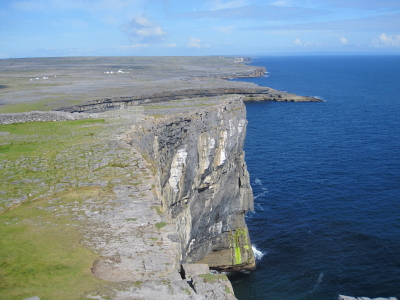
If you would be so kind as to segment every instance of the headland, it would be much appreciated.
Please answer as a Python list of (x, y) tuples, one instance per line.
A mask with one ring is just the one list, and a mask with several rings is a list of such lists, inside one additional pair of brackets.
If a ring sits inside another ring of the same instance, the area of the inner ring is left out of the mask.
[(0, 98), (0, 112), (9, 112), (0, 116), (0, 145), (1, 182), (0, 187), (0, 229), (2, 233), (2, 289), (11, 300), (35, 297), (64, 299), (236, 299), (227, 276), (216, 271), (230, 272), (254, 269), (256, 265), (244, 216), (253, 206), (253, 197), (243, 149), (247, 122), (244, 101), (320, 101), (246, 83), (226, 80), (230, 78), (263, 76), (265, 69), (242, 64), (246, 59), (226, 57), (119, 57), (115, 58), (61, 58), (1, 60), (0, 65), (3, 83)]

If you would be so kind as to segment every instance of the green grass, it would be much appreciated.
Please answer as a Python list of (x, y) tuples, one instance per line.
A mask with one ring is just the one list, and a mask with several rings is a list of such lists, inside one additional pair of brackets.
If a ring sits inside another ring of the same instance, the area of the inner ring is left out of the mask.
[[(84, 225), (83, 221), (71, 220), (72, 208), (82, 203), (82, 199), (89, 197), (99, 199), (106, 191), (98, 186), (72, 187), (34, 200), (35, 197), (45, 193), (67, 175), (71, 177), (78, 172), (87, 172), (79, 163), (63, 162), (62, 154), (74, 149), (78, 154), (83, 153), (78, 149), (88, 147), (94, 138), (88, 132), (98, 133), (104, 120), (85, 120), (58, 122), (35, 122), (0, 125), (0, 130), (12, 133), (7, 136), (0, 136), (0, 191), (6, 191), (0, 195), (0, 204), (4, 209), (0, 213), (0, 299), (20, 300), (34, 296), (39, 296), (41, 300), (60, 299), (84, 299), (87, 294), (100, 288), (105, 283), (91, 274), (92, 263), (99, 257), (79, 243), (83, 238), (83, 234), (80, 230)], [(21, 196), (28, 195), (25, 202), (9, 211), (3, 199)], [(34, 189), (38, 192), (33, 198), (29, 194)], [(33, 183), (28, 180), (39, 180), (39, 183)], [(34, 166), (41, 168), (33, 170)]]
[(136, 288), (141, 289), (143, 286), (143, 281), (137, 281), (133, 282), (133, 283)]
[(199, 275), (199, 277), (202, 277), (204, 282), (214, 283), (215, 282), (221, 279), (222, 280), (228, 280), (227, 276), (224, 274), (201, 274), (203, 275)]
[[(78, 164), (71, 163), (67, 163), (62, 159), (63, 153), (77, 149), (83, 146), (94, 139), (94, 136), (87, 136), (87, 132), (95, 132), (101, 129), (100, 123), (104, 123), (104, 120), (97, 120), (90, 119), (86, 120), (82, 120), (58, 122), (36, 122), (18, 123), (6, 125), (0, 125), (0, 131), (10, 132), (10, 135), (4, 136), (0, 136), (0, 179), (0, 191), (4, 191), (0, 195), (0, 207), (4, 210), (8, 204), (1, 199), (10, 199), (22, 197), (26, 197), (30, 200), (30, 195), (33, 190), (38, 195), (46, 188), (48, 189), (58, 184), (63, 177), (68, 176), (73, 177), (78, 175), (83, 166)], [(30, 182), (34, 180), (39, 181), (41, 184)]]
[[(96, 288), (102, 281), (92, 276), (90, 268), (97, 255), (82, 246), (79, 242), (83, 234), (72, 224), (79, 225), (74, 221), (69, 220), (67, 216), (57, 216), (52, 212), (48, 212), (38, 208), (39, 205), (47, 206), (43, 203), (25, 203), (16, 209), (0, 215), (0, 230), (2, 238), (0, 240), (0, 299), (18, 300), (38, 295), (42, 300), (51, 299), (78, 299), (84, 297), (85, 293)], [(70, 200), (77, 200), (77, 198), (69, 199), (65, 197), (61, 203), (65, 205)]]
[(155, 209), (158, 215), (162, 215), (165, 214), (161, 211), (161, 207), (159, 206), (151, 206), (152, 209)]
[(162, 229), (161, 228), (166, 226), (166, 223), (164, 222), (160, 222), (155, 224), (157, 229), (160, 230), (158, 229)]
[(103, 123), (106, 121), (103, 119), (85, 119), (81, 120), (68, 121), (56, 122), (35, 122), (17, 123), (5, 125), (0, 125), (0, 131), (6, 131), (13, 134), (31, 134), (29, 135), (38, 134), (47, 134), (50, 132), (61, 134), (65, 133), (69, 133), (73, 130), (83, 131), (88, 131), (84, 128), (79, 128), (79, 126), (98, 123)]
[(114, 162), (110, 164), (112, 165), (110, 166), (114, 167), (125, 168), (129, 166), (129, 164), (126, 164), (118, 162)]
[(234, 248), (235, 252), (235, 263), (236, 265), (241, 264), (242, 260), (241, 259), (241, 252), (240, 247), (236, 247)]
[(228, 286), (225, 286), (225, 292), (229, 294), (232, 294), (232, 292)]
[(14, 104), (7, 103), (0, 106), (0, 113), (17, 113), (35, 111), (37, 110), (42, 111), (48, 111), (52, 110), (61, 106), (65, 106), (72, 105), (79, 103), (80, 101), (65, 99), (58, 97), (54, 97), (52, 98), (48, 98), (44, 100)]

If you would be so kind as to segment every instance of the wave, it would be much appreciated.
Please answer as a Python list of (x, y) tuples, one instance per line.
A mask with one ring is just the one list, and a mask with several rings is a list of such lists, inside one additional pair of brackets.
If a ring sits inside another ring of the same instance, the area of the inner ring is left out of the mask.
[(314, 286), (313, 290), (310, 292), (312, 293), (317, 289), (322, 282), (323, 280), (324, 274), (322, 271), (319, 275), (319, 276), (315, 285)]
[(254, 185), (258, 185), (262, 186), (261, 180), (258, 178), (256, 178), (254, 182)]
[(321, 96), (313, 96), (313, 98), (314, 98), (325, 101)]
[[(265, 209), (259, 204), (261, 203), (257, 203), (256, 206), (257, 210), (259, 210), (264, 211)], [(258, 197), (253, 198), (255, 199)]]
[(268, 193), (268, 189), (266, 188), (262, 188), (263, 192), (255, 196), (254, 199), (256, 199), (262, 196), (263, 196)]
[(257, 249), (255, 245), (252, 245), (252, 249), (254, 254), (254, 256), (256, 260), (257, 261), (261, 260), (261, 258), (266, 254)]

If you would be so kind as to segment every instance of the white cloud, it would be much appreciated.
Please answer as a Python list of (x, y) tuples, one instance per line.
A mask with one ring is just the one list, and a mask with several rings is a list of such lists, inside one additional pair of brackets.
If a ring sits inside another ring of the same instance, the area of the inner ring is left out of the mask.
[(310, 41), (304, 42), (302, 42), (298, 37), (293, 43), (296, 45), (294, 46), (303, 47), (314, 46), (319, 45), (315, 43)]
[(373, 45), (379, 47), (400, 47), (400, 35), (389, 36), (384, 33), (383, 33), (373, 40)]
[(135, 18), (134, 19), (137, 25), (139, 25), (145, 27), (151, 27), (152, 25), (152, 23), (146, 18), (142, 16), (139, 16)]
[(221, 26), (219, 27), (214, 27), (214, 29), (222, 33), (229, 34), (236, 28), (233, 26)]
[(294, 42), (295, 45), (298, 46), (302, 46), (302, 43), (300, 39), (298, 37)]
[(135, 40), (151, 42), (155, 42), (162, 41), (167, 34), (161, 27), (153, 23), (146, 18), (142, 16), (137, 16), (122, 28), (124, 32), (125, 32), (130, 36), (131, 40)]
[(190, 39), (189, 37), (189, 41), (187, 45), (186, 43), (186, 47), (189, 48), (207, 48), (211, 46), (208, 44), (201, 44), (201, 40), (196, 38), (191, 37)]
[(200, 39), (195, 38), (191, 38), (190, 37), (189, 42), (186, 46), (186, 47), (191, 48), (198, 48), (202, 47), (200, 45)]
[(141, 48), (150, 47), (150, 45), (148, 44), (135, 44), (133, 45), (119, 46), (119, 48)]
[(340, 41), (342, 45), (347, 45), (348, 43), (347, 38), (343, 37), (342, 38), (341, 36)]
[(168, 47), (174, 48), (178, 46), (177, 45), (173, 43), (171, 44), (167, 44), (163, 46)]

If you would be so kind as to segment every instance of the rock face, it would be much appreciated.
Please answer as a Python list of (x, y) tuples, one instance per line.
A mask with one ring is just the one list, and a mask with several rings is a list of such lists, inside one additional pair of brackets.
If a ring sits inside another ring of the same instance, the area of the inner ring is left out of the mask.
[(247, 227), (244, 220), (246, 212), (253, 209), (253, 197), (244, 157), (243, 147), (247, 125), (245, 109), (241, 96), (234, 96), (218, 105), (198, 110), (190, 115), (185, 114), (172, 116), (166, 120), (142, 127), (142, 134), (131, 137), (131, 142), (136, 144), (153, 164), (158, 183), (157, 192), (162, 204), (163, 210), (171, 214), (180, 237), (181, 249), (180, 263), (207, 263), (212, 269), (233, 271), (255, 268), (255, 262)]
[(75, 112), (98, 112), (123, 108), (150, 103), (155, 103), (182, 99), (208, 97), (223, 95), (229, 95), (238, 94), (245, 95), (244, 101), (272, 101), (295, 102), (320, 102), (321, 100), (313, 97), (299, 96), (290, 93), (278, 91), (271, 88), (269, 88), (254, 86), (256, 87), (228, 87), (220, 88), (186, 89), (150, 94), (137, 95), (129, 97), (125, 97), (105, 98), (96, 100), (88, 101), (78, 105), (57, 108), (56, 111)]

